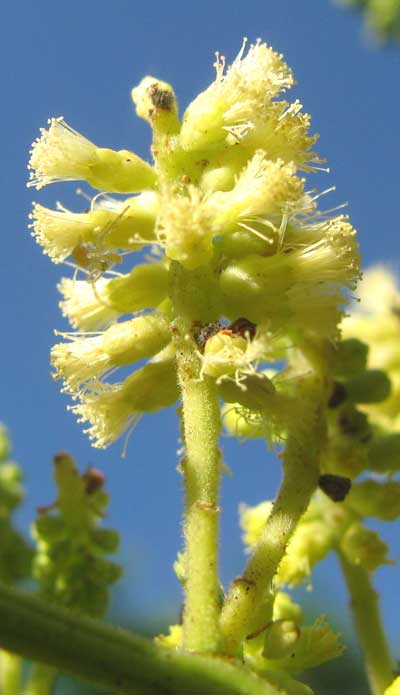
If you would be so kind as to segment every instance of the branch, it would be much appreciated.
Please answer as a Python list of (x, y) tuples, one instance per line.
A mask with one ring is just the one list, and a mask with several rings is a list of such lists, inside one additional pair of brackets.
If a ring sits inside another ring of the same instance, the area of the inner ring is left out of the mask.
[(45, 663), (61, 671), (123, 695), (227, 695), (278, 695), (281, 690), (249, 672), (239, 664), (220, 659), (180, 653), (156, 646), (148, 640), (120, 629), (83, 617), (78, 617), (20, 590), (10, 588), (0, 584), (0, 647), (26, 658)]

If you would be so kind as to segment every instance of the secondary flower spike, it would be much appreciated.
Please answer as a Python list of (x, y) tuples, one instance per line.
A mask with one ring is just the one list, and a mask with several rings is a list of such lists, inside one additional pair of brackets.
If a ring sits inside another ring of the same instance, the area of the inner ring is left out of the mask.
[[(320, 196), (309, 186), (305, 175), (319, 169), (321, 161), (313, 150), (317, 136), (309, 133), (311, 116), (303, 113), (300, 102), (280, 98), (295, 82), (285, 59), (260, 40), (247, 47), (246, 40), (230, 67), (221, 56), (216, 57), (216, 79), (188, 106), (181, 119), (173, 87), (156, 77), (147, 76), (131, 92), (137, 115), (147, 121), (153, 130), (152, 164), (127, 150), (116, 151), (98, 146), (71, 128), (62, 118), (54, 118), (33, 145), (30, 160), (30, 185), (39, 189), (53, 181), (83, 180), (98, 190), (86, 211), (71, 212), (60, 205), (53, 211), (36, 202), (31, 216), (34, 237), (53, 262), (76, 266), (73, 278), (63, 278), (59, 285), (62, 312), (79, 334), (69, 334), (51, 351), (55, 378), (60, 378), (76, 403), (71, 408), (88, 426), (87, 431), (95, 446), (108, 446), (145, 412), (154, 412), (177, 401), (180, 396), (176, 374), (176, 356), (182, 352), (181, 330), (199, 363), (198, 379), (216, 382), (222, 395), (234, 384), (242, 400), (253, 401), (263, 363), (285, 359), (288, 348), (321, 338), (334, 342), (339, 336), (338, 327), (360, 274), (358, 246), (353, 229), (346, 216), (319, 210)], [(132, 373), (121, 380), (118, 372), (131, 366)], [(284, 392), (276, 400), (287, 401)], [(269, 410), (266, 402), (259, 412)], [(239, 329), (251, 325), (252, 331)]]

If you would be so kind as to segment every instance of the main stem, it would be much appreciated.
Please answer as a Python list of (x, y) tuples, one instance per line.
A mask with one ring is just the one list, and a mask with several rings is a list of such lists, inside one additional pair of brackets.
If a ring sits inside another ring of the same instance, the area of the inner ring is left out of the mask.
[(382, 695), (394, 679), (394, 665), (390, 654), (389, 647), (382, 625), (379, 607), (379, 597), (372, 584), (369, 573), (362, 567), (350, 563), (343, 554), (339, 553), (340, 562), (350, 596), (350, 603), (357, 635), (364, 655), (367, 674), (371, 690), (374, 695)]
[(185, 451), (182, 466), (186, 494), (184, 523), (186, 584), (183, 623), (183, 645), (186, 650), (202, 653), (214, 653), (219, 650), (220, 642), (219, 634), (220, 588), (218, 576), (219, 490), (221, 474), (221, 463), (218, 442), (220, 431), (220, 413), (215, 383), (207, 377), (200, 379), (200, 362), (195, 344), (190, 335), (187, 324), (182, 323), (177, 344), (177, 354), (178, 374), (182, 397), (182, 416)]
[(317, 486), (319, 475), (319, 453), (323, 435), (323, 426), (317, 414), (311, 430), (299, 437), (297, 432), (289, 436), (284, 457), (283, 480), (271, 513), (266, 522), (263, 532), (253, 555), (248, 563), (242, 576), (233, 582), (221, 615), (221, 628), (224, 638), (225, 651), (230, 654), (239, 654), (242, 640), (250, 633), (263, 627), (263, 606), (271, 591), (274, 576), (285, 553), (287, 545)]
[(197, 656), (159, 647), (144, 638), (89, 618), (75, 615), (25, 592), (7, 587), (0, 583), (0, 647), (28, 659), (45, 663), (59, 671), (73, 675), (95, 684), (102, 690), (127, 695), (188, 695), (203, 695), (207, 693), (214, 695), (277, 695), (281, 689), (236, 664), (221, 659)]

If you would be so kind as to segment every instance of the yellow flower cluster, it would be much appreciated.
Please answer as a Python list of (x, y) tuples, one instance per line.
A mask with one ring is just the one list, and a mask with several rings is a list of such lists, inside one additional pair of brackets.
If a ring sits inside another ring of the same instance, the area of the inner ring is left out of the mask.
[[(72, 129), (63, 118), (54, 118), (33, 145), (29, 167), (31, 174), (30, 185), (39, 188), (56, 181), (83, 180), (99, 190), (86, 212), (70, 212), (60, 205), (53, 211), (35, 202), (31, 216), (34, 237), (54, 262), (72, 264), (76, 269), (75, 277), (60, 280), (61, 310), (79, 334), (65, 336), (69, 342), (56, 345), (51, 353), (55, 374), (78, 402), (72, 409), (87, 423), (95, 446), (107, 446), (143, 414), (174, 403), (178, 396), (175, 374), (174, 321), (183, 317), (192, 323), (190, 338), (196, 341), (202, 366), (201, 376), (242, 383), (246, 376), (256, 373), (260, 362), (277, 358), (274, 347), (278, 341), (293, 342), (307, 335), (336, 338), (349, 290), (353, 290), (359, 276), (359, 257), (353, 229), (344, 215), (329, 216), (317, 208), (318, 196), (308, 191), (302, 172), (318, 169), (320, 162), (312, 149), (318, 136), (309, 135), (310, 117), (301, 111), (301, 103), (277, 99), (295, 83), (291, 72), (280, 55), (259, 40), (247, 49), (245, 40), (240, 53), (227, 69), (224, 58), (217, 56), (215, 81), (188, 106), (180, 122), (173, 87), (148, 75), (131, 93), (138, 115), (149, 122), (153, 130), (152, 165), (127, 150), (116, 151), (99, 147)], [(106, 381), (115, 370), (146, 358), (150, 361), (120, 383)], [(184, 281), (186, 292), (175, 294), (177, 278)], [(217, 324), (216, 335), (207, 334), (207, 324)], [(240, 327), (241, 319), (253, 325), (250, 331)], [(125, 270), (132, 253), (139, 260)], [(128, 194), (125, 199), (111, 197), (111, 193)]]

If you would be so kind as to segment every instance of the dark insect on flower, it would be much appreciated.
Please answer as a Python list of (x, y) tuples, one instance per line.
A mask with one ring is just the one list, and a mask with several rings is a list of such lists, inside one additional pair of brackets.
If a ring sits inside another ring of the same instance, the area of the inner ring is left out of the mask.
[(221, 328), (221, 323), (218, 321), (204, 325), (195, 323), (193, 333), (194, 339), (200, 351), (203, 352), (208, 339), (219, 332)]
[(351, 479), (342, 476), (331, 474), (322, 474), (319, 478), (318, 484), (321, 490), (334, 502), (340, 502), (344, 500), (349, 492), (351, 487)]
[(173, 107), (174, 103), (174, 98), (173, 94), (169, 91), (161, 88), (158, 83), (154, 83), (149, 87), (148, 91), (151, 101), (155, 108), (158, 108), (166, 111), (170, 111)]
[(85, 483), (85, 491), (88, 495), (92, 494), (103, 487), (105, 480), (105, 476), (98, 470), (90, 466), (83, 475), (82, 478)]
[(122, 257), (118, 254), (114, 252), (100, 249), (94, 244), (84, 244), (82, 243), (74, 248), (71, 255), (75, 263), (81, 268), (87, 271), (93, 282), (100, 278), (102, 274), (109, 270), (117, 263), (122, 263)]
[(256, 324), (247, 319), (243, 317), (240, 317), (233, 322), (227, 327), (226, 331), (229, 331), (231, 334), (238, 335), (245, 338), (247, 336), (252, 340), (255, 336), (257, 327)]

